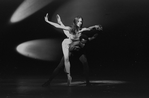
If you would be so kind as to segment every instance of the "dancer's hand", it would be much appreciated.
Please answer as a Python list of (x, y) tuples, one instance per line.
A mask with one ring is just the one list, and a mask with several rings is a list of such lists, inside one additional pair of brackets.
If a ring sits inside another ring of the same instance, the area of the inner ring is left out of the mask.
[(95, 29), (99, 29), (99, 25), (95, 25), (95, 27), (94, 25)]
[(60, 17), (58, 13), (56, 16), (59, 21), (60, 19)]
[(61, 23), (61, 19), (59, 15), (57, 13), (57, 21), (60, 25)]
[(48, 22), (48, 12), (45, 17), (45, 21)]
[(96, 30), (102, 30), (102, 26), (100, 25), (96, 25), (94, 26)]

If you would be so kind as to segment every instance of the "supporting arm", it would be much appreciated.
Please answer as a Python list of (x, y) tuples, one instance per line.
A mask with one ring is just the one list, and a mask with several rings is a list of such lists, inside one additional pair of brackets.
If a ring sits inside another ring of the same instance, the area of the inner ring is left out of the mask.
[(85, 31), (89, 31), (93, 29), (100, 30), (98, 31), (102, 30), (102, 26), (100, 25), (93, 25), (95, 26), (91, 26), (87, 28), (83, 28), (81, 31), (81, 32)]

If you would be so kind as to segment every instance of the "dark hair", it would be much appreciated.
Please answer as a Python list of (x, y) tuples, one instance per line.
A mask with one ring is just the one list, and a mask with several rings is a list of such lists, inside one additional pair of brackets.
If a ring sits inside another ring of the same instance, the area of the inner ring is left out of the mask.
[(82, 28), (83, 24), (83, 23), (82, 21), (82, 24), (79, 28), (77, 25), (78, 20), (81, 18), (82, 20), (83, 21), (83, 19), (82, 17), (78, 16), (75, 18), (74, 17), (73, 23), (71, 27), (70, 33), (74, 34), (79, 30)]

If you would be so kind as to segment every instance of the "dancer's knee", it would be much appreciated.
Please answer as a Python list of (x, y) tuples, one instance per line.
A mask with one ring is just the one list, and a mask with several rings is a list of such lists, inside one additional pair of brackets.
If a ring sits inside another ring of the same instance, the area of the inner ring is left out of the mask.
[(69, 62), (69, 59), (68, 58), (64, 60), (65, 62), (65, 66), (67, 64), (68, 66)]

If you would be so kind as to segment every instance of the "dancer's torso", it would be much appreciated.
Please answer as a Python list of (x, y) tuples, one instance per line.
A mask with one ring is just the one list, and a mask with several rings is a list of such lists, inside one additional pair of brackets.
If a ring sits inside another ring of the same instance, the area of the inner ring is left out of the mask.
[[(65, 45), (68, 45), (69, 49), (75, 47), (83, 48), (85, 45), (86, 41), (83, 41), (83, 39), (80, 39), (82, 35), (83, 34), (79, 31), (74, 34), (70, 31), (66, 34), (67, 38), (65, 39), (64, 40)], [(66, 33), (65, 31), (64, 33)]]
[(78, 40), (80, 39), (81, 33), (78, 33), (74, 34), (69, 34), (69, 37), (68, 38), (73, 41)]

